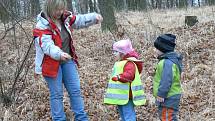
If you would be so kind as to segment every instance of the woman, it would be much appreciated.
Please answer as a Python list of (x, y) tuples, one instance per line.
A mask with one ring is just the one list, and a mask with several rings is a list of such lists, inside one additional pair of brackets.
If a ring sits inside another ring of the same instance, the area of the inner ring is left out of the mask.
[(63, 84), (69, 94), (70, 100), (71, 109), (74, 113), (75, 117), (75, 121), (86, 121), (88, 120), (86, 112), (84, 111), (84, 107), (83, 100), (81, 96), (80, 87), (80, 81), (76, 65), (78, 65), (77, 56), (75, 52), (75, 49), (73, 45), (73, 41), (71, 35), (72, 29), (75, 28), (75, 29), (84, 28), (94, 24), (99, 23), (103, 20), (100, 14), (92, 13), (81, 15), (73, 15), (68, 11), (66, 9), (67, 4), (66, 0), (45, 0), (43, 5), (42, 12), (38, 15), (36, 27), (33, 31), (35, 42), (36, 53), (35, 62), (35, 75), (37, 78), (38, 74), (42, 74), (48, 85), (50, 93), (50, 102), (52, 119), (55, 121), (65, 121), (66, 117), (64, 112), (63, 101)]

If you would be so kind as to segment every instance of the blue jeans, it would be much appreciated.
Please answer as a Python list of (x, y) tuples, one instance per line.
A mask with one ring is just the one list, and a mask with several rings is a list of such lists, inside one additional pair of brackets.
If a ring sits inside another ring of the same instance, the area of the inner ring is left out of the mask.
[(132, 100), (129, 100), (127, 104), (125, 105), (118, 105), (118, 110), (120, 114), (121, 120), (124, 121), (136, 121), (136, 115), (133, 102)]
[(53, 121), (66, 121), (66, 116), (64, 111), (63, 100), (63, 83), (64, 85), (64, 86), (68, 92), (70, 99), (71, 110), (74, 112), (75, 120), (76, 121), (88, 121), (87, 115), (85, 111), (84, 110), (84, 105), (83, 100), (81, 96), (80, 85), (80, 81), (78, 73), (75, 62), (72, 60), (70, 60), (62, 64), (60, 64), (57, 77), (56, 78), (44, 77), (47, 83), (48, 83), (48, 87), (50, 92), (50, 99), (51, 113)]

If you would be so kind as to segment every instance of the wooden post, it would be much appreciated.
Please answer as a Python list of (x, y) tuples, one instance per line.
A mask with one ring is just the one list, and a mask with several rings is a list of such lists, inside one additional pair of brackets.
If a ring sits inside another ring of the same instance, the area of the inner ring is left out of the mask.
[(194, 26), (198, 21), (197, 16), (185, 16), (185, 24), (188, 26)]

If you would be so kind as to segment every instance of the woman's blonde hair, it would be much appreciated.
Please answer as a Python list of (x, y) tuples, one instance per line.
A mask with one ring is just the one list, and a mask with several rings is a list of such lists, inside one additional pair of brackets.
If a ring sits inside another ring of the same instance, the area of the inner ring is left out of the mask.
[(49, 18), (53, 19), (53, 11), (55, 11), (57, 9), (62, 8), (66, 9), (67, 7), (67, 1), (65, 0), (45, 0), (42, 6), (42, 12), (44, 12), (46, 16), (51, 17)]

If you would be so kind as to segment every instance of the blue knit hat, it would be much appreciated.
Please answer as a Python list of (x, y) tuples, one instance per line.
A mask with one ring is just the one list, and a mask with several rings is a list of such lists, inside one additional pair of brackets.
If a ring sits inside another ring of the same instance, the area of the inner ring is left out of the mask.
[(159, 36), (158, 36), (154, 43), (155, 48), (159, 50), (164, 53), (170, 52), (174, 51), (175, 47), (176, 43), (175, 45), (176, 36), (172, 34), (164, 34)]

